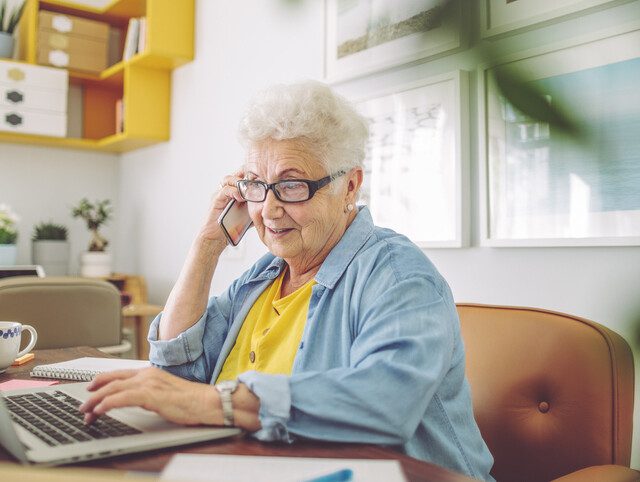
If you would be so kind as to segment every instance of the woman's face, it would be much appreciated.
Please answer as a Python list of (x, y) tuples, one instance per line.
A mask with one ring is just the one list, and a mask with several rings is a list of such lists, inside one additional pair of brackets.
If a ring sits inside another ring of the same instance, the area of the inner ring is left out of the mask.
[[(338, 178), (328, 185), (318, 190), (310, 200), (298, 203), (285, 203), (278, 200), (270, 189), (264, 202), (247, 202), (249, 212), (259, 236), (271, 253), (286, 260), (292, 269), (304, 272), (321, 264), (324, 259), (343, 234), (348, 224), (348, 214), (344, 214), (344, 207), (349, 202), (354, 203), (355, 192), (349, 193), (351, 183), (345, 181), (349, 176), (349, 172), (343, 177)], [(258, 180), (268, 183), (289, 179), (302, 179), (317, 180), (333, 173), (327, 173), (322, 164), (297, 140), (268, 140), (255, 145), (249, 150), (244, 172), (247, 179)], [(332, 183), (340, 183), (340, 188), (336, 190)]]

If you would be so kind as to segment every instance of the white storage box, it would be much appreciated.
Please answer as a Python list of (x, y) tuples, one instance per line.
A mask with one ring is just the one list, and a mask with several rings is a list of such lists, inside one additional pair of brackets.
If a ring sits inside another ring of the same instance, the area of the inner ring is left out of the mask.
[(0, 105), (4, 107), (9, 107), (32, 110), (42, 110), (60, 113), (65, 113), (67, 109), (67, 91), (54, 91), (35, 88), (26, 85), (22, 86), (14, 86), (5, 84), (0, 82)]
[(67, 128), (67, 110), (68, 72), (64, 70), (8, 61), (0, 61), (0, 130), (20, 133), (62, 137), (66, 136)]
[(0, 110), (0, 131), (6, 131), (27, 134), (32, 134), (48, 136), (63, 137), (66, 135), (67, 121), (67, 117), (65, 113), (58, 113), (42, 111), (10, 108), (1, 105)]

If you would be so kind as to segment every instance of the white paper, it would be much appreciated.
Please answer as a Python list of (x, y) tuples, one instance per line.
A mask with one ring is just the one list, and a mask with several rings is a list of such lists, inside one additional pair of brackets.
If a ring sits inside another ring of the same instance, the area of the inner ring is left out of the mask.
[(34, 367), (40, 370), (44, 368), (53, 370), (68, 369), (104, 372), (125, 369), (134, 369), (145, 368), (151, 366), (148, 361), (142, 360), (111, 358), (83, 357), (68, 361)]
[(344, 459), (252, 456), (187, 454), (176, 454), (161, 474), (161, 480), (175, 481), (240, 482), (298, 482), (305, 481), (344, 469), (351, 469), (353, 473), (353, 482), (406, 482), (399, 462), (394, 460)]

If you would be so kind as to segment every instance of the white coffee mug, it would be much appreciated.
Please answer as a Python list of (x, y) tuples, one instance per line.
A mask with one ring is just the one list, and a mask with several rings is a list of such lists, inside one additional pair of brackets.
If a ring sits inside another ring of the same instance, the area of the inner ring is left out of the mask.
[[(37, 339), (37, 332), (31, 325), (24, 325), (18, 322), (8, 321), (0, 321), (0, 373), (3, 373), (13, 363), (15, 359), (20, 357), (29, 352), (35, 346)], [(21, 337), (23, 330), (29, 331), (31, 336), (31, 340), (26, 348), (19, 352)]]

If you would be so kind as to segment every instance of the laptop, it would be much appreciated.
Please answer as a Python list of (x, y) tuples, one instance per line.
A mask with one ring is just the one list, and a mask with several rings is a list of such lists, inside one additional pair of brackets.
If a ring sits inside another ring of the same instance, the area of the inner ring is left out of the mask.
[(86, 389), (88, 383), (71, 383), (65, 384), (0, 392), (0, 444), (23, 464), (55, 465), (107, 457), (229, 437), (241, 433), (239, 428), (188, 427), (168, 422), (155, 413), (138, 407), (115, 409), (88, 426), (83, 423), (84, 416), (78, 410), (79, 405), (92, 395)]
[(0, 278), (3, 278), (19, 276), (31, 276), (44, 277), (45, 273), (43, 267), (40, 265), (15, 265), (11, 266), (0, 266)]

